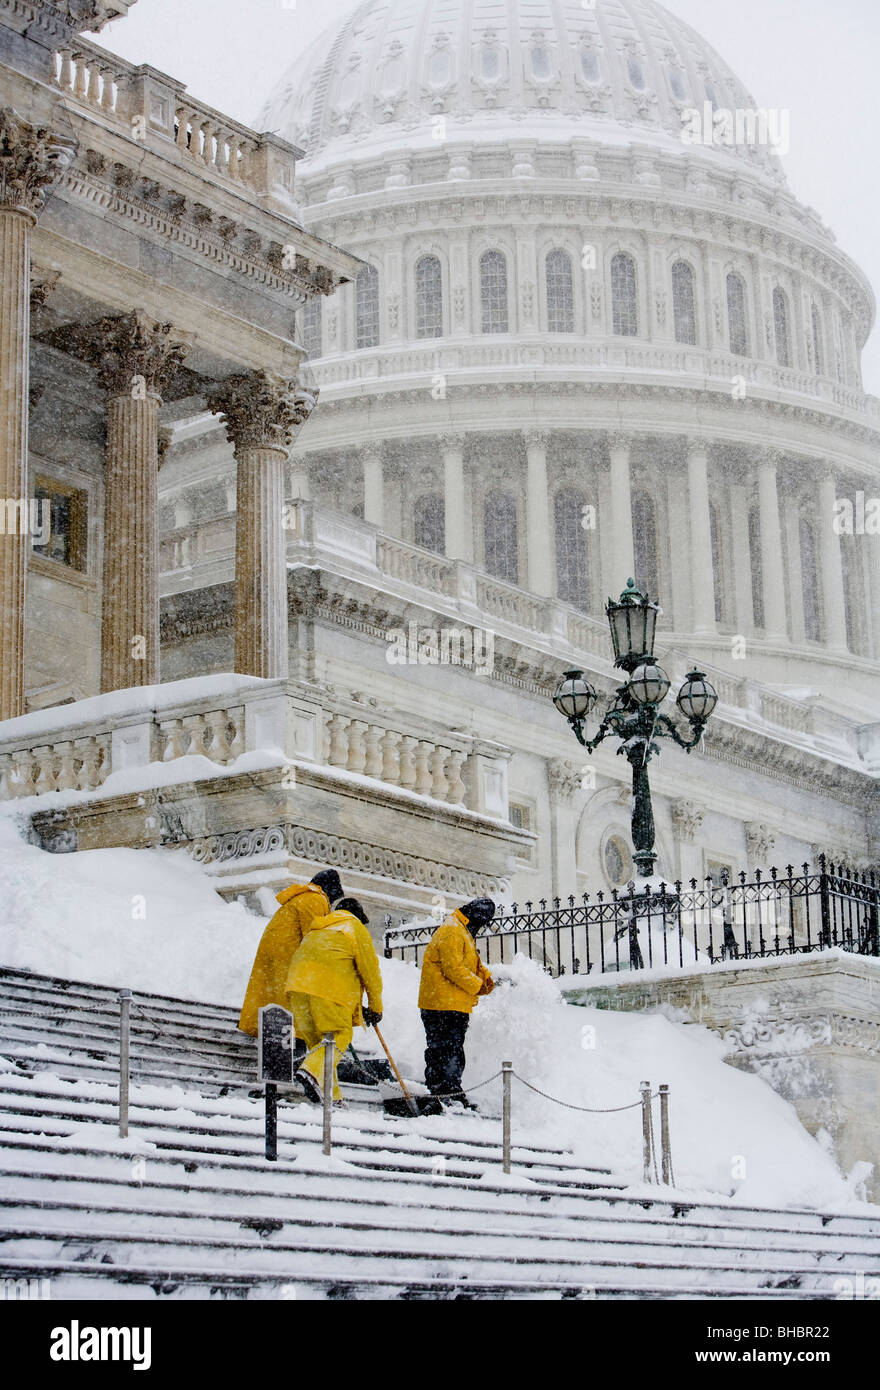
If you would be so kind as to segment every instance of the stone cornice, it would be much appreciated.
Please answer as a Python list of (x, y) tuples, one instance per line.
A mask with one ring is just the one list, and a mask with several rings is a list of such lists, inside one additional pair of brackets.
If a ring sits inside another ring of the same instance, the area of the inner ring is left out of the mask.
[(136, 0), (0, 0), (0, 23), (7, 25), (20, 33), (35, 34), (47, 41), (63, 45), (82, 32), (97, 32), (114, 19), (125, 15)]
[(182, 194), (170, 185), (162, 186), (122, 164), (113, 165), (113, 181), (104, 176), (109, 168), (109, 160), (93, 151), (87, 151), (92, 169), (75, 166), (60, 178), (57, 185), (67, 193), (100, 209), (103, 214), (117, 215), (179, 246), (190, 250), (217, 265), (236, 272), (300, 306), (310, 297), (332, 293), (340, 281), (328, 277), (325, 266), (312, 267), (306, 256), (297, 257), (291, 269), (284, 264), (284, 246), (253, 231), (251, 246), (237, 245), (234, 237), (223, 234), (231, 228), (230, 220), (219, 215), (215, 223), (213, 209)]

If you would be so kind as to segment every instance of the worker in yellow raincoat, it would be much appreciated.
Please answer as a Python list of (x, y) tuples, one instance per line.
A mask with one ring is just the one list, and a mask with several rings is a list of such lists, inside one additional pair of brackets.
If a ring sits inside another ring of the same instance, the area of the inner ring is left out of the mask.
[(334, 903), (344, 895), (337, 871), (328, 868), (317, 873), (309, 883), (291, 886), (276, 895), (280, 906), (265, 928), (255, 958), (238, 1025), (241, 1031), (256, 1037), (258, 1030), (259, 1009), (273, 1003), (287, 1008), (286, 983), (291, 959), (302, 942), (304, 933), (313, 921), (326, 916)]
[(418, 1002), (426, 1035), (425, 1081), (431, 1093), (447, 1103), (453, 1102), (467, 1108), (477, 1108), (467, 1098), (462, 1088), (462, 1078), (465, 1062), (464, 1042), (471, 1013), (479, 998), (489, 993), (494, 987), (492, 976), (478, 955), (474, 939), (480, 928), (489, 925), (495, 914), (495, 904), (490, 898), (473, 899), (453, 912), (435, 931), (426, 949), (423, 961)]
[[(367, 927), (368, 918), (357, 898), (342, 898), (328, 915), (312, 920), (306, 928), (302, 944), (293, 957), (287, 979), (288, 1007), (293, 1014), (295, 1035), (304, 1040), (308, 1049), (317, 1048), (327, 1033), (335, 1035), (333, 1100), (342, 1100), (336, 1073), (336, 1062), (351, 1043), (354, 1026), (378, 1024), (382, 1016), (382, 986), (378, 957)], [(319, 1048), (307, 1056), (296, 1076), (309, 1099), (323, 1102), (324, 1050)], [(362, 1009), (363, 992), (367, 994), (368, 1008)]]

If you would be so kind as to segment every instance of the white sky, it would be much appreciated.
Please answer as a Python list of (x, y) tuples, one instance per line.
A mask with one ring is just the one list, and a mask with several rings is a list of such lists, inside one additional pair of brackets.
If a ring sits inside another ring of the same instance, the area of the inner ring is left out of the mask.
[[(669, 0), (666, 7), (691, 24), (719, 51), (761, 106), (789, 109), (791, 116), (791, 149), (783, 161), (792, 191), (803, 202), (815, 208), (837, 236), (840, 246), (863, 268), (880, 296), (880, 237), (876, 234), (880, 202), (880, 115), (875, 98), (877, 61), (880, 54), (880, 2), (873, 0)], [(140, 0), (126, 18), (106, 27), (98, 42), (131, 61), (148, 63), (184, 81), (194, 96), (242, 121), (252, 123), (263, 101), (300, 49), (329, 24), (354, 8), (354, 0)], [(880, 396), (880, 330), (875, 328), (863, 360), (866, 389)]]

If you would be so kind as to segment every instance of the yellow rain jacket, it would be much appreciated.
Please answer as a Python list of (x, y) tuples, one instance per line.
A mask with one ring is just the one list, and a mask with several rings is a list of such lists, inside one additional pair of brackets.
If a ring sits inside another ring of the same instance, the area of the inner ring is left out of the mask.
[(418, 1005), (420, 1009), (436, 1011), (472, 1012), (479, 996), (487, 994), (495, 987), (490, 973), (478, 955), (475, 943), (466, 925), (467, 919), (457, 908), (447, 920), (438, 927), (426, 949), (422, 967)]
[(325, 892), (314, 883), (290, 886), (275, 896), (281, 906), (266, 926), (258, 948), (237, 1027), (244, 1032), (256, 1036), (258, 1031), (258, 1010), (273, 1003), (287, 1008), (286, 981), (291, 959), (302, 942), (303, 934), (314, 920), (327, 914), (330, 904)]
[(362, 1026), (361, 998), (366, 990), (369, 1008), (376, 1012), (382, 1012), (382, 985), (378, 958), (368, 929), (348, 911), (335, 911), (312, 920), (305, 929), (304, 937), (290, 964), (286, 982), (287, 995), (311, 995), (343, 1006), (350, 1011), (354, 1026)]

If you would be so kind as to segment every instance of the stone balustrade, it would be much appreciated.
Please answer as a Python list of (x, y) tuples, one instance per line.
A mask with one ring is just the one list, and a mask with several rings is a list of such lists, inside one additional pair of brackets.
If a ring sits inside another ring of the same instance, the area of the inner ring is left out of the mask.
[[(283, 201), (292, 199), (297, 149), (272, 134), (257, 135), (246, 126), (186, 94), (185, 85), (149, 67), (137, 67), (85, 40), (75, 46), (54, 53), (53, 84), (75, 105), (86, 108), (144, 141), (147, 147), (168, 153), (168, 142), (173, 143), (183, 162), (228, 184), (244, 186), (251, 193), (280, 196)], [(133, 128), (139, 117), (144, 122), (141, 131)]]
[(880, 399), (827, 378), (772, 363), (693, 346), (684, 347), (659, 343), (629, 345), (618, 339), (611, 340), (582, 338), (556, 343), (537, 338), (521, 337), (514, 343), (444, 343), (442, 348), (411, 344), (398, 348), (383, 347), (311, 361), (315, 382), (325, 395), (359, 382), (406, 378), (468, 370), (504, 367), (532, 371), (536, 366), (571, 370), (581, 376), (596, 370), (606, 379), (610, 370), (654, 372), (660, 376), (693, 377), (729, 395), (731, 379), (742, 376), (751, 386), (800, 399), (814, 409), (831, 408), (835, 415), (842, 409), (860, 417), (880, 421)]
[[(25, 715), (0, 727), (0, 801), (67, 791), (96, 792), (115, 774), (200, 756), (221, 767), (231, 766), (242, 753), (277, 752), (280, 759), (298, 759), (356, 774), (447, 803), (506, 818), (506, 774), (502, 776), (503, 796), (494, 803), (484, 790), (492, 781), (483, 776), (491, 767), (497, 774), (502, 750), (479, 744), (473, 737), (447, 733), (401, 714), (386, 715), (371, 702), (339, 699), (317, 703), (312, 695), (284, 682), (224, 674), (123, 691)], [(195, 773), (191, 764), (180, 770), (180, 781), (188, 781)]]
[(376, 542), (376, 560), (378, 568), (385, 574), (401, 581), (449, 595), (455, 593), (455, 563), (441, 555), (432, 553), (381, 534)]

